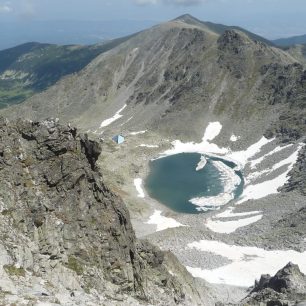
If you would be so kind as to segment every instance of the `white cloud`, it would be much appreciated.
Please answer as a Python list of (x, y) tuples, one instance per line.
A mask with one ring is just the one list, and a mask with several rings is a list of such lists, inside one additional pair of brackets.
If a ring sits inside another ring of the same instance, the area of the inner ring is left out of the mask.
[(157, 4), (158, 0), (135, 0), (135, 3), (139, 5), (144, 5), (153, 4)]
[(4, 4), (0, 4), (0, 13), (7, 13), (12, 12), (12, 7), (11, 9), (10, 3), (6, 3)]
[(179, 6), (191, 6), (198, 5), (207, 1), (208, 0), (134, 0), (135, 3), (139, 5), (152, 5), (160, 3), (165, 4)]
[(173, 5), (184, 6), (191, 6), (198, 5), (206, 1), (202, 0), (163, 0), (164, 3)]

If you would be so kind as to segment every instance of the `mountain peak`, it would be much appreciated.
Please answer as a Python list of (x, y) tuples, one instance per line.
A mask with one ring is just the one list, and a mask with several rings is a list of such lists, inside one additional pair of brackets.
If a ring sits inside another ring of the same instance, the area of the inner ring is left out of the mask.
[(181, 21), (187, 23), (192, 23), (192, 24), (200, 22), (201, 21), (189, 14), (184, 14), (174, 19), (176, 21)]

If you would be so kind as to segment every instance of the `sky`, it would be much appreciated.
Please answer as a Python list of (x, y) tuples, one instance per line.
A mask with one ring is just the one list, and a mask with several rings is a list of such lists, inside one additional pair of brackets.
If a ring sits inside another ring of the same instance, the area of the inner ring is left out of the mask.
[(172, 19), (180, 15), (188, 13), (204, 21), (208, 21), (230, 25), (237, 25), (270, 39), (306, 34), (306, 0), (0, 0), (0, 24), (16, 24), (21, 23), (25, 26), (36, 21), (55, 21), (59, 20), (88, 21), (121, 21), (120, 26), (125, 27), (122, 21), (131, 20), (140, 24), (146, 21), (156, 23)]

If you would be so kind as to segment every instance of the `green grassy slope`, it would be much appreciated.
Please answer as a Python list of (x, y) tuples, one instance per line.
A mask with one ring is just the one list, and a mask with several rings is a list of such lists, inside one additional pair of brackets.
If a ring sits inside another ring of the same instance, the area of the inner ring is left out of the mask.
[(100, 45), (84, 46), (77, 46), (71, 45), (63, 46), (35, 43), (28, 43), (12, 48), (0, 51), (0, 109), (12, 104), (16, 104), (22, 102), (33, 94), (44, 90), (57, 82), (61, 78), (66, 75), (74, 73), (79, 71), (83, 68), (98, 55), (115, 47), (129, 38), (128, 36), (110, 41)]

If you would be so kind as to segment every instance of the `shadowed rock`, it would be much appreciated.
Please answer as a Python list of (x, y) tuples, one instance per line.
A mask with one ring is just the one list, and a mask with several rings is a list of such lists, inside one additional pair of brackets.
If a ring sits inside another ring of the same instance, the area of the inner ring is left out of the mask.
[(262, 275), (260, 281), (255, 283), (255, 285), (253, 289), (249, 295), (240, 305), (258, 305), (277, 306), (304, 305), (306, 298), (306, 277), (300, 270), (298, 266), (292, 263), (288, 263), (285, 267), (278, 271), (275, 276), (271, 277), (270, 275)]

